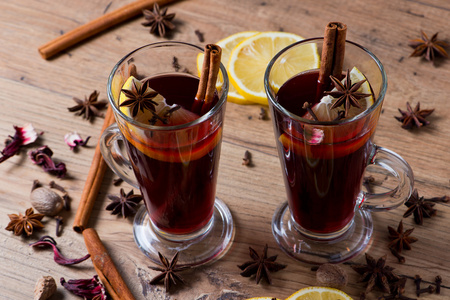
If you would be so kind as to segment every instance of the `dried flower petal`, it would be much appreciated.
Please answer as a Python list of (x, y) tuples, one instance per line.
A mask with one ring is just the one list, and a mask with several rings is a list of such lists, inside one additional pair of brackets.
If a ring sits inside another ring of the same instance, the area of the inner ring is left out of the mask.
[(94, 275), (92, 279), (76, 279), (78, 280), (73, 279), (66, 282), (63, 276), (60, 280), (61, 285), (69, 291), (78, 296), (83, 297), (88, 300), (106, 300), (107, 296), (106, 291), (103, 285), (99, 280), (97, 275)]
[(89, 140), (90, 138), (90, 136), (87, 137), (86, 140), (83, 140), (80, 135), (76, 132), (70, 132), (72, 133), (67, 133), (64, 138), (64, 139), (66, 143), (70, 148), (72, 150), (76, 149), (78, 145), (79, 146), (85, 146)]
[(37, 134), (31, 123), (25, 125), (22, 127), (14, 126), (15, 131), (15, 135), (9, 139), (6, 146), (1, 152), (0, 163), (13, 156), (18, 153), (20, 147), (34, 142), (37, 138)]
[(54, 256), (54, 261), (59, 264), (62, 265), (71, 265), (80, 263), (86, 260), (90, 257), (90, 253), (81, 258), (77, 259), (68, 259), (64, 257), (56, 246), (56, 242), (52, 237), (48, 236), (43, 236), (36, 242), (29, 245), (33, 247), (36, 246), (50, 246), (53, 248)]
[(28, 154), (31, 160), (36, 164), (42, 166), (44, 171), (57, 176), (59, 178), (63, 178), (67, 172), (66, 170), (65, 163), (61, 162), (57, 164), (52, 160), (53, 151), (47, 146), (45, 145), (35, 150), (30, 151)]

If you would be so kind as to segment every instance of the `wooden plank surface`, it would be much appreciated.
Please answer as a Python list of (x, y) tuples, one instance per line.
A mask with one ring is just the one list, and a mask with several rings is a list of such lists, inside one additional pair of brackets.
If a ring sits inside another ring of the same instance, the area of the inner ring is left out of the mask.
[[(449, 41), (450, 2), (443, 0), (316, 1), (274, 0), (221, 1), (215, 0), (186, 0), (171, 4), (169, 10), (176, 13), (176, 30), (167, 38), (201, 45), (217, 41), (233, 33), (248, 30), (282, 30), (306, 37), (321, 36), (326, 22), (340, 21), (349, 25), (348, 38), (371, 49), (384, 64), (389, 80), (387, 96), (375, 139), (376, 143), (396, 151), (410, 163), (415, 175), (415, 184), (421, 195), (428, 197), (450, 195), (450, 111), (449, 98), (450, 61), (444, 61), (436, 67), (418, 58), (409, 58), (408, 40), (419, 36), (421, 29), (430, 35), (439, 31), (439, 38)], [(95, 90), (100, 91), (100, 99), (106, 99), (106, 81), (112, 67), (123, 55), (143, 44), (164, 40), (148, 33), (148, 29), (140, 25), (142, 18), (136, 18), (95, 37), (47, 62), (39, 56), (37, 48), (57, 36), (131, 1), (87, 0), (34, 1), (30, 0), (0, 1), (0, 140), (14, 133), (13, 126), (31, 122), (38, 132), (44, 132), (37, 144), (48, 145), (53, 150), (55, 159), (67, 163), (68, 178), (56, 181), (68, 190), (71, 200), (72, 211), (64, 213), (64, 229), (57, 241), (62, 253), (72, 257), (81, 257), (87, 253), (82, 236), (71, 229), (72, 224), (103, 121), (98, 118), (90, 123), (68, 112), (66, 108), (74, 105), (72, 97), (83, 98)], [(128, 285), (137, 299), (243, 299), (253, 296), (271, 296), (283, 299), (301, 288), (315, 284), (315, 274), (308, 266), (290, 259), (279, 249), (271, 233), (270, 222), (275, 208), (286, 198), (276, 151), (271, 121), (258, 120), (260, 106), (240, 106), (229, 102), (227, 109), (217, 194), (230, 208), (237, 228), (234, 243), (229, 252), (218, 262), (186, 272), (188, 286), (176, 289), (167, 295), (161, 285), (151, 286), (148, 282), (156, 273), (147, 267), (150, 263), (133, 242), (132, 221), (112, 216), (105, 208), (109, 201), (105, 195), (118, 192), (120, 188), (111, 184), (116, 175), (107, 172), (89, 224), (97, 230)], [(5, 229), (9, 221), (7, 214), (23, 212), (29, 207), (29, 195), (33, 180), (39, 179), (43, 184), (55, 179), (30, 162), (25, 152), (35, 147), (25, 147), (20, 154), (0, 164), (0, 299), (31, 299), (36, 280), (43, 275), (50, 275), (57, 279), (90, 278), (96, 273), (90, 261), (69, 268), (55, 264), (51, 251), (33, 249), (27, 245), (43, 234), (54, 235), (55, 220), (44, 218), (45, 229), (28, 238), (15, 236)], [(415, 227), (414, 235), (420, 239), (405, 255), (408, 261), (402, 266), (389, 254), (388, 261), (399, 273), (412, 276), (418, 274), (430, 282), (437, 275), (441, 275), (445, 286), (441, 295), (424, 295), (420, 299), (445, 299), (450, 297), (450, 255), (448, 251), (450, 240), (450, 209), (448, 204), (437, 204), (438, 215), (419, 226), (410, 218), (404, 220), (406, 228)], [(269, 246), (269, 254), (278, 254), (278, 261), (289, 266), (284, 270), (273, 274), (273, 285), (255, 284), (254, 280), (241, 277), (237, 265), (248, 260), (248, 246), (261, 252), (266, 242)], [(374, 214), (374, 237), (368, 252), (376, 258), (387, 253), (387, 225), (396, 226), (406, 208), (402, 207), (391, 212)], [(406, 100), (415, 105), (419, 100), (423, 108), (436, 108), (435, 113), (429, 118), (431, 125), (419, 130), (405, 131), (394, 118), (398, 113), (397, 108), (405, 109)], [(93, 136), (88, 147), (72, 153), (64, 142), (64, 134), (76, 130), (82, 137)], [(344, 290), (357, 300), (364, 285), (357, 282), (358, 276), (345, 265), (351, 282)], [(253, 154), (254, 167), (249, 168), (240, 164), (246, 149)], [(79, 299), (58, 286), (57, 295), (51, 299)], [(205, 42), (201, 44), (195, 34), (196, 28), (205, 34)], [(407, 295), (414, 296), (411, 280), (407, 287)], [(367, 299), (376, 299), (381, 293), (374, 293)], [(362, 255), (352, 261), (362, 262)]]

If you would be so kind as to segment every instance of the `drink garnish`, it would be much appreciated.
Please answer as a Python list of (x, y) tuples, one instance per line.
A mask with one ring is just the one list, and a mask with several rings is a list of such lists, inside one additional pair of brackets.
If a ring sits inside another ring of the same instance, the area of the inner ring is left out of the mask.
[(175, 18), (175, 13), (167, 14), (167, 8), (160, 10), (159, 6), (156, 2), (153, 7), (153, 11), (146, 9), (143, 10), (143, 14), (146, 22), (142, 23), (143, 26), (150, 26), (150, 33), (158, 33), (160, 37), (164, 37), (166, 32), (166, 28), (172, 30), (176, 27), (171, 21)]
[(424, 118), (428, 117), (434, 110), (435, 109), (420, 110), (420, 102), (418, 102), (414, 110), (410, 106), (409, 102), (406, 103), (407, 109), (406, 111), (402, 111), (401, 109), (398, 109), (399, 111), (402, 115), (401, 117), (395, 117), (398, 121), (402, 122), (402, 126), (401, 127), (405, 129), (411, 129), (415, 126), (418, 128), (429, 124), (431, 123)]
[(131, 111), (131, 117), (135, 118), (139, 111), (144, 112), (144, 109), (154, 112), (156, 111), (155, 106), (159, 104), (153, 100), (158, 94), (157, 92), (150, 88), (148, 80), (145, 80), (142, 84), (138, 85), (137, 82), (139, 80), (133, 80), (131, 86), (131, 90), (125, 89), (122, 88), (121, 92), (125, 93), (126, 99), (119, 104), (119, 107), (129, 107)]
[(438, 40), (437, 37), (438, 33), (436, 33), (429, 39), (427, 35), (421, 30), (421, 38), (410, 40), (409, 45), (415, 50), (411, 53), (410, 57), (423, 57), (429, 61), (433, 61), (436, 55), (439, 55), (448, 58), (448, 55), (444, 48), (449, 46), (447, 43), (441, 40)]

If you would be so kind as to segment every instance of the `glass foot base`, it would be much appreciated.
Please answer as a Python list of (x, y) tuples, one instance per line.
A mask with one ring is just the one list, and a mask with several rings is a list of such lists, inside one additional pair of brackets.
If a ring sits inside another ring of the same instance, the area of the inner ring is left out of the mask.
[(279, 206), (276, 210), (272, 220), (272, 232), (277, 242), (283, 251), (294, 259), (311, 264), (338, 263), (346, 261), (354, 257), (364, 250), (370, 242), (373, 230), (372, 218), (369, 212), (363, 210), (359, 210), (355, 213), (355, 217), (345, 233), (338, 237), (330, 240), (314, 240), (307, 237), (297, 230), (294, 222), (291, 216), (287, 202)]
[(206, 226), (210, 228), (203, 234), (191, 239), (186, 239), (178, 241), (172, 241), (159, 234), (155, 227), (152, 224), (144, 205), (139, 209), (135, 216), (133, 229), (135, 241), (142, 252), (154, 262), (160, 265), (159, 252), (170, 260), (178, 250), (180, 252), (178, 260), (177, 266), (199, 266), (219, 259), (227, 252), (231, 245), (235, 234), (235, 230), (231, 213), (224, 202), (216, 197), (212, 221)]

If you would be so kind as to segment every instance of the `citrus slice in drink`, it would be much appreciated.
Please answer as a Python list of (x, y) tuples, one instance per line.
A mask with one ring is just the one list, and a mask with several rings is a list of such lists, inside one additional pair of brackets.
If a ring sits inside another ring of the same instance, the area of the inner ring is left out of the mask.
[[(242, 32), (236, 33), (225, 38), (221, 40), (216, 43), (218, 45), (222, 48), (222, 54), (221, 61), (224, 66), (227, 66), (230, 56), (232, 49), (241, 42), (247, 38), (256, 34), (260, 32), (254, 31), (246, 31)], [(230, 84), (228, 92), (227, 100), (234, 103), (247, 105), (248, 104), (254, 104), (254, 102), (247, 100), (236, 90), (232, 84)], [(197, 58), (197, 66), (198, 72), (200, 75), (202, 69), (203, 61), (203, 54), (199, 54)]]
[(285, 300), (352, 300), (352, 298), (348, 295), (342, 291), (337, 289), (325, 287), (308, 287), (300, 290), (291, 295)]
[[(352, 85), (362, 80), (366, 80), (357, 91), (361, 93), (370, 94), (370, 96), (363, 98), (358, 100), (361, 106), (360, 108), (353, 106), (350, 107), (347, 118), (351, 118), (361, 113), (370, 107), (374, 103), (374, 99), (372, 91), (369, 83), (363, 73), (355, 67), (350, 71), (350, 78)], [(334, 98), (328, 95), (327, 95), (322, 98), (320, 102), (313, 106), (312, 109), (315, 114), (320, 121), (331, 121), (337, 118), (338, 112), (345, 109), (343, 105), (333, 109), (331, 107), (337, 99)], [(305, 116), (305, 118), (312, 118), (308, 113)], [(342, 81), (344, 84), (345, 78)], [(337, 89), (333, 89), (334, 92)]]
[[(247, 100), (264, 105), (268, 104), (264, 88), (264, 74), (270, 61), (280, 50), (293, 43), (302, 40), (303, 38), (293, 33), (279, 32), (262, 32), (245, 39), (232, 50), (228, 64), (228, 71), (231, 82), (240, 94), (244, 96)], [(315, 69), (319, 67), (320, 59), (315, 44), (309, 44), (304, 47), (297, 47), (293, 55), (297, 58), (291, 62), (287, 63), (282, 67), (276, 70), (275, 77), (288, 79), (294, 75), (309, 69)]]

